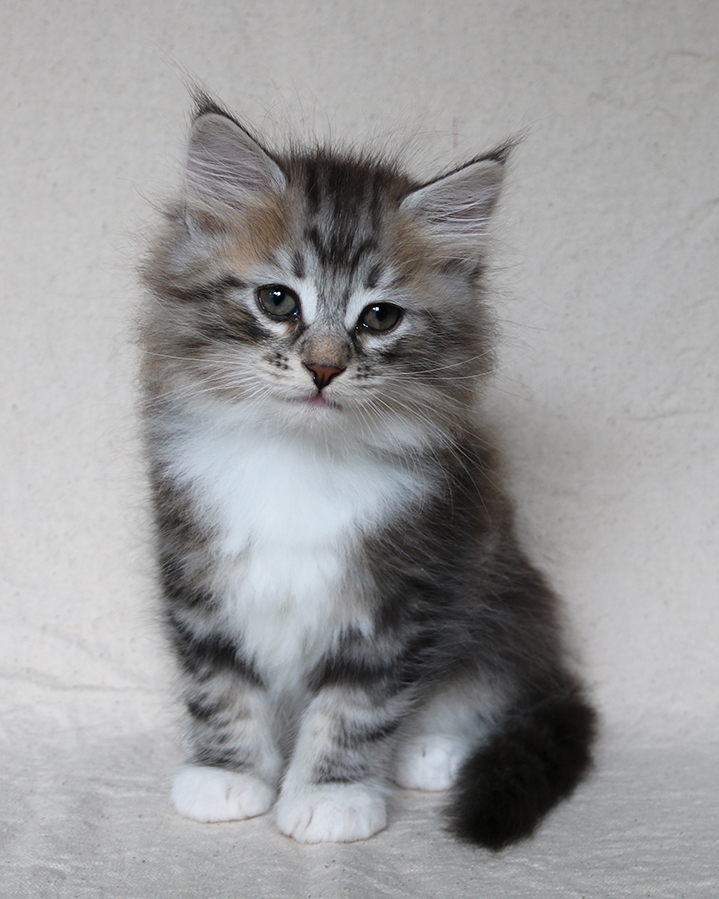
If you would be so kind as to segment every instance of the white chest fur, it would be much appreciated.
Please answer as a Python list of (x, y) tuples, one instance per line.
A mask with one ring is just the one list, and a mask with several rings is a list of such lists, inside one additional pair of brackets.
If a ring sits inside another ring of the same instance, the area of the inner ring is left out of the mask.
[(381, 522), (422, 493), (422, 479), (405, 466), (375, 459), (365, 450), (334, 452), (323, 443), (308, 437), (262, 433), (258, 428), (217, 427), (183, 428), (182, 439), (173, 440), (171, 474), (191, 489), (198, 506), (216, 534), (213, 588), (222, 598), (222, 614), (229, 629), (238, 635), (265, 677), (282, 685), (316, 662), (348, 624), (370, 630), (370, 617), (362, 602), (357, 576), (350, 569), (350, 560), (363, 533), (371, 533)]

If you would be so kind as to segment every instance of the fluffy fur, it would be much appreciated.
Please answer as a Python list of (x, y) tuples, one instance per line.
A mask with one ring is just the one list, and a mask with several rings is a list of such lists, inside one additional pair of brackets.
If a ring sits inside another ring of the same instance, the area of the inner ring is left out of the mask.
[(515, 540), (511, 509), (477, 419), (477, 401), (492, 362), (493, 330), (485, 306), (484, 261), (488, 222), (498, 197), (508, 148), (501, 148), (427, 184), (419, 184), (387, 161), (317, 149), (272, 155), (225, 111), (201, 97), (191, 134), (183, 190), (168, 212), (143, 272), (150, 296), (143, 324), (145, 423), (156, 514), (164, 622), (178, 662), (186, 711), (186, 765), (177, 776), (172, 796), (180, 814), (202, 821), (243, 819), (275, 809), (279, 830), (303, 842), (366, 839), (386, 825), (389, 782), (413, 789), (450, 790), (449, 819), (457, 835), (495, 849), (531, 833), (544, 813), (572, 790), (588, 766), (595, 716), (563, 662), (554, 596)]

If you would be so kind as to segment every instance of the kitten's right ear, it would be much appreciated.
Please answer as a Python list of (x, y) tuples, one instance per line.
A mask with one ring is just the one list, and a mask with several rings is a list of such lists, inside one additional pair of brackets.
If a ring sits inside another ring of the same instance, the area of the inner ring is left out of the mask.
[(282, 191), (286, 185), (286, 178), (280, 167), (258, 143), (242, 128), (229, 118), (216, 112), (209, 112), (199, 116), (194, 122), (190, 135), (186, 168), (186, 188), (188, 195), (207, 203), (220, 203), (235, 209), (241, 209), (250, 203), (267, 195)]

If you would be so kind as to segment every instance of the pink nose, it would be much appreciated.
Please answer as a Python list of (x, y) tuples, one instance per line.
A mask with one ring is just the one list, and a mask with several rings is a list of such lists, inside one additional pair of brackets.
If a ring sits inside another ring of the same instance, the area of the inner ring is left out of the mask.
[(330, 383), (334, 378), (345, 370), (345, 368), (319, 362), (321, 363), (304, 363), (305, 367), (311, 372), (316, 388), (320, 391)]

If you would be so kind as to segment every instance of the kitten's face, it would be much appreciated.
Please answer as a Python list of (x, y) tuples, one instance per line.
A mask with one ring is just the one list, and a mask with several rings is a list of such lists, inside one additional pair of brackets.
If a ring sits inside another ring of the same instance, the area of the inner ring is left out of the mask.
[(159, 301), (146, 332), (159, 391), (199, 403), (216, 399), (248, 418), (289, 428), (328, 432), (374, 443), (436, 443), (466, 417), (480, 376), (488, 371), (491, 340), (480, 301), (478, 236), (497, 195), (499, 161), (476, 163), (469, 179), (464, 170), (421, 189), (388, 166), (318, 153), (275, 161), (232, 122), (214, 114), (197, 121), (190, 147), (186, 201), (147, 269), (147, 279)]

